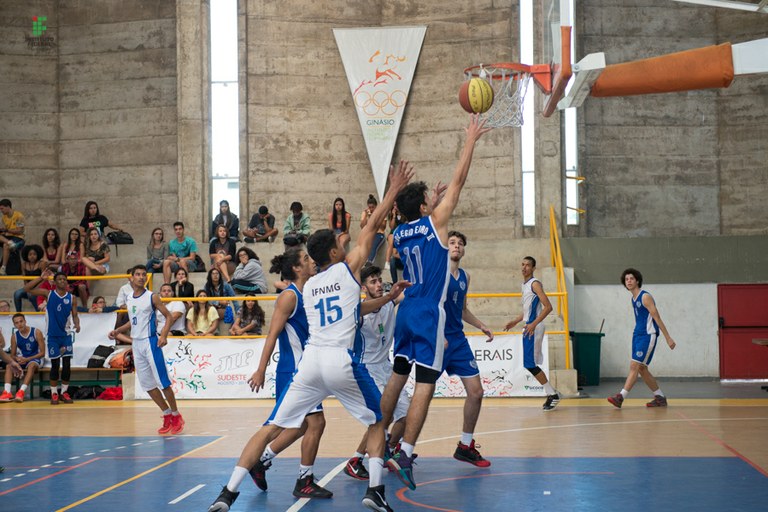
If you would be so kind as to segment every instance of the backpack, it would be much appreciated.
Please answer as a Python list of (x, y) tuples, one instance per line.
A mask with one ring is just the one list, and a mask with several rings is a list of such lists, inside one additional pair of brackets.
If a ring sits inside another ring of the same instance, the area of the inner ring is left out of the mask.
[(128, 244), (133, 244), (134, 240), (130, 234), (124, 231), (110, 231), (106, 236), (110, 243), (115, 245)]
[(112, 346), (108, 346), (98, 345), (93, 354), (89, 359), (87, 364), (87, 368), (103, 368), (106, 360), (114, 351), (116, 349)]

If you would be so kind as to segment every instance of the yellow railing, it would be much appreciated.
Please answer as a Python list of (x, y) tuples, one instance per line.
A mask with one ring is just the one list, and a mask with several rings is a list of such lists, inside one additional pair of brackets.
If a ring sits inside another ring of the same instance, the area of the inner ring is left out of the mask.
[(551, 263), (556, 269), (557, 292), (549, 295), (558, 296), (558, 306), (557, 313), (562, 316), (564, 325), (564, 331), (563, 331), (565, 346), (565, 366), (567, 370), (571, 368), (569, 329), (569, 316), (567, 287), (565, 279), (560, 243), (555, 215), (554, 208), (550, 205), (550, 243)]

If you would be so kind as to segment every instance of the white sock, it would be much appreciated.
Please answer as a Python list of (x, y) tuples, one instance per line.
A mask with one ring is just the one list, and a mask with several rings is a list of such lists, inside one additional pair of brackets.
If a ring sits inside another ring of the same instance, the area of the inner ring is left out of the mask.
[(412, 457), (414, 449), (414, 446), (410, 444), (403, 441), (402, 443), (401, 441), (401, 450), (408, 458)]
[(300, 463), (299, 470), (299, 479), (302, 479), (313, 474), (313, 466), (309, 466), (301, 465)]
[(69, 385), (67, 384), (63, 384), (62, 382), (61, 391), (62, 393), (66, 393), (68, 389)]
[(10, 383), (6, 383), (5, 385), (4, 383), (4, 391), (8, 393), (11, 393), (11, 385)]
[(653, 394), (656, 396), (664, 397), (665, 396), (661, 390), (660, 391), (660, 388), (655, 391), (653, 391)]
[(162, 412), (162, 413), (164, 416), (172, 414), (172, 410), (169, 408), (163, 411)]
[(461, 444), (468, 446), (470, 445), (473, 439), (473, 433), (470, 433), (462, 432), (461, 437)]
[(242, 482), (248, 474), (249, 470), (243, 467), (237, 466), (233, 469), (229, 482), (226, 487), (232, 492), (237, 492), (238, 489)]
[(623, 398), (626, 398), (629, 392), (628, 390), (624, 389), (623, 388), (620, 392)]
[(556, 394), (556, 391), (549, 381), (547, 381), (547, 382), (543, 384), (544, 389), (547, 394), (548, 395), (552, 395)]
[(358, 458), (362, 459), (364, 458), (364, 454), (361, 453), (356, 451), (354, 454), (353, 458)]
[(22, 392), (26, 392), (26, 391), (28, 387), (28, 385), (26, 384), (22, 384), (20, 389)]
[(373, 457), (369, 459), (369, 487), (374, 487), (378, 486), (382, 484), (383, 470), (383, 459), (378, 457)]
[(261, 462), (267, 462), (271, 460), (276, 457), (276, 453), (271, 449), (271, 445), (268, 445), (265, 449), (260, 459)]
[(180, 414), (178, 410), (177, 411), (173, 411), (170, 413), (174, 416), (180, 416)]

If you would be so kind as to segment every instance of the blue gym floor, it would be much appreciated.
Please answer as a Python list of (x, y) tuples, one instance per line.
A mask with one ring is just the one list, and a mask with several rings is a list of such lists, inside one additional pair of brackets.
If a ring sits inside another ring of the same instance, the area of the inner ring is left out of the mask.
[[(613, 511), (714, 510), (764, 511), (768, 509), (768, 475), (740, 457), (622, 457), (600, 458), (534, 458), (490, 457), (493, 466), (483, 470), (448, 458), (420, 457), (414, 471), (419, 486), (416, 491), (406, 490), (394, 475), (384, 477), (390, 504), (396, 511), (550, 511), (597, 510)], [(227, 480), (235, 460), (231, 458), (197, 458), (193, 452), (218, 440), (217, 436), (186, 436), (172, 437), (64, 437), (0, 436), (0, 464), (7, 468), (0, 476), (0, 510), (19, 512), (72, 510), (83, 511), (205, 511)], [(343, 458), (319, 458), (314, 468), (318, 479), (333, 474), (325, 486), (334, 492), (333, 500), (297, 500), (291, 495), (299, 461), (294, 458), (279, 458), (267, 474), (269, 492), (261, 492), (249, 480), (244, 483), (233, 511), (260, 510), (359, 510), (366, 483), (354, 480), (339, 471)]]

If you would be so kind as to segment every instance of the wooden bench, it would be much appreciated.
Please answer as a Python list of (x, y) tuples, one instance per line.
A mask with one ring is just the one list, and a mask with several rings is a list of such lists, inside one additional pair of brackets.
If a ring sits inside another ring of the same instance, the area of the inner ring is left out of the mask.
[[(94, 386), (98, 385), (115, 386), (120, 386), (123, 369), (115, 368), (98, 368), (72, 367), (69, 384), (79, 386)], [(49, 384), (50, 378), (50, 368), (42, 368), (38, 373), (38, 391), (41, 396), (44, 386)]]

